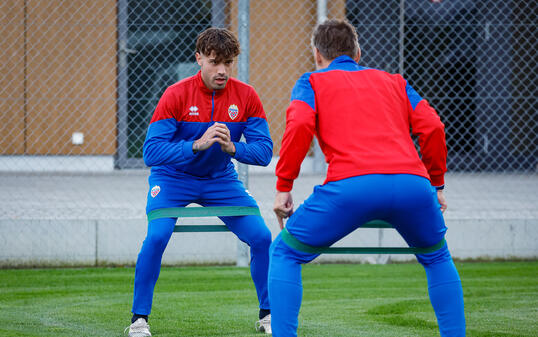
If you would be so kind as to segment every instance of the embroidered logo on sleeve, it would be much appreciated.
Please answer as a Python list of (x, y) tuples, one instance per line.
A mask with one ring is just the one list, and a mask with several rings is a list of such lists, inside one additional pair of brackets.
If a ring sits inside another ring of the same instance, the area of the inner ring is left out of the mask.
[(199, 114), (198, 110), (199, 110), (197, 106), (191, 106), (189, 109), (189, 115), (194, 116), (198, 116)]
[(152, 188), (150, 193), (153, 198), (155, 198), (159, 193), (161, 189), (160, 190), (160, 186), (157, 185)]
[(233, 121), (238, 115), (239, 111), (237, 105), (233, 104), (229, 106), (228, 111), (229, 116)]

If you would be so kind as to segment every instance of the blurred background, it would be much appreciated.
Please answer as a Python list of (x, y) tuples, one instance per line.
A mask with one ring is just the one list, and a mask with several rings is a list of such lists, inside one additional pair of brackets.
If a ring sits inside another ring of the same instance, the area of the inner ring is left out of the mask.
[[(273, 237), (279, 233), (272, 209), (275, 182), (274, 173), (285, 123), (285, 113), (294, 83), (301, 74), (315, 69), (310, 47), (310, 35), (316, 23), (328, 18), (348, 19), (357, 29), (362, 53), (361, 65), (402, 74), (423, 98), (427, 99), (438, 112), (446, 126), (449, 172), (446, 179), (448, 241), (454, 256), (461, 259), (535, 259), (538, 255), (538, 199), (537, 34), (538, 5), (535, 1), (407, 0), (382, 1), (368, 0), (289, 0), (138, 0), (3, 0), (0, 4), (0, 266), (133, 265), (146, 231), (145, 208), (149, 170), (142, 161), (142, 146), (153, 111), (166, 87), (199, 71), (193, 54), (197, 34), (210, 26), (225, 27), (237, 34), (243, 48), (233, 75), (254, 86), (264, 105), (274, 143), (274, 157), (268, 168), (237, 166), (240, 176), (258, 202)], [(168, 264), (232, 264), (244, 253), (231, 233), (174, 234), (163, 260)], [(326, 165), (318, 147), (314, 143), (293, 191), (296, 207), (310, 194), (314, 185), (323, 183)], [(392, 230), (363, 230), (343, 240), (342, 245), (391, 245), (403, 243)], [(321, 256), (318, 261), (349, 261), (379, 263), (415, 258), (411, 256)], [(215, 219), (193, 219), (193, 223), (212, 223)]]

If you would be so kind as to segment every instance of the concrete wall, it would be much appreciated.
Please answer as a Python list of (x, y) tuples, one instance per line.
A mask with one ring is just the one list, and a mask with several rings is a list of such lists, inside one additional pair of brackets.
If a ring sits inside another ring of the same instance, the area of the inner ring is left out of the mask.
[[(134, 265), (146, 232), (146, 222), (144, 214), (148, 170), (127, 172), (122, 171), (97, 174), (24, 174), (0, 173), (0, 267), (25, 266)], [(538, 176), (534, 174), (479, 174), (449, 173), (446, 177), (446, 195), (449, 207), (445, 214), (448, 231), (446, 236), (452, 255), (459, 259), (538, 259), (538, 194)], [(174, 233), (165, 252), (163, 262), (167, 264), (235, 264), (238, 249), (236, 237), (230, 233)], [(272, 210), (276, 177), (273, 173), (250, 173), (249, 190), (258, 203), (263, 217), (274, 238), (280, 232)], [(364, 229), (355, 231), (336, 246), (403, 246), (403, 241), (393, 229)], [(380, 263), (415, 259), (413, 255), (322, 255), (317, 262), (359, 262)], [(323, 182), (324, 176), (313, 174), (300, 174), (292, 192), (296, 208), (309, 196), (314, 186)], [(220, 220), (212, 218), (189, 218), (182, 222), (188, 224), (219, 224)], [(305, 162), (303, 172), (311, 171), (311, 163)]]
[[(0, 267), (27, 266), (61, 266), (134, 265), (146, 231), (146, 221), (136, 219), (116, 220), (0, 220)], [(459, 259), (538, 259), (538, 221), (534, 219), (508, 220), (477, 220), (453, 220), (447, 222), (448, 231), (446, 238), (453, 257)], [(172, 265), (197, 264), (234, 264), (237, 256), (237, 239), (232, 233), (174, 233), (163, 258), (163, 263)], [(404, 242), (393, 229), (360, 229), (340, 242), (335, 246), (405, 246)], [(414, 261), (414, 255), (321, 255), (316, 262), (343, 262), (384, 263), (388, 261)], [(207, 220), (195, 219), (189, 220), (189, 224), (207, 224)], [(278, 233), (273, 229), (273, 238)], [(219, 220), (209, 221), (216, 224)], [(26, 239), (21, 241), (21, 236)]]

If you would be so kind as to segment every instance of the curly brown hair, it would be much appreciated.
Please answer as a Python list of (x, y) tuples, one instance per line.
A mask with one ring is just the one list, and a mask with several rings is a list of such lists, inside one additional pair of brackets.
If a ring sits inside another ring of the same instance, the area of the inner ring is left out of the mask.
[(215, 52), (216, 62), (219, 63), (226, 60), (235, 58), (240, 52), (240, 45), (238, 40), (229, 30), (222, 28), (208, 28), (198, 35), (196, 43), (196, 52), (209, 57), (213, 51)]

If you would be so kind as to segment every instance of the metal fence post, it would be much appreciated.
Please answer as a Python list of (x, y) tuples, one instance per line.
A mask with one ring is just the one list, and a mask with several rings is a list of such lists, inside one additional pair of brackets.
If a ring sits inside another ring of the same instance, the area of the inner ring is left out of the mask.
[(118, 146), (117, 154), (115, 156), (115, 166), (120, 168), (124, 167), (128, 157), (128, 146), (127, 142), (128, 124), (128, 106), (127, 61), (128, 56), (125, 51), (127, 48), (128, 30), (127, 23), (127, 13), (128, 9), (127, 0), (120, 0), (118, 3), (118, 48), (117, 93), (118, 124), (117, 128)]
[[(314, 173), (325, 173), (327, 167), (324, 160), (324, 156), (321, 150), (318, 140), (314, 136), (313, 145), (313, 162), (312, 169)], [(317, 24), (324, 22), (327, 18), (327, 0), (317, 0)]]
[[(249, 31), (250, 27), (249, 22), (249, 13), (250, 5), (249, 0), (239, 0), (238, 5), (238, 37), (241, 48), (241, 52), (238, 58), (238, 79), (243, 82), (248, 83), (249, 81)], [(236, 265), (239, 267), (245, 267), (249, 265), (248, 251), (248, 247), (243, 241), (237, 240), (237, 258)], [(248, 190), (248, 166), (242, 163), (238, 163), (238, 172), (239, 178)]]
[(399, 26), (399, 64), (398, 68), (399, 72), (403, 77), (404, 75), (404, 56), (405, 28), (405, 0), (400, 0)]

